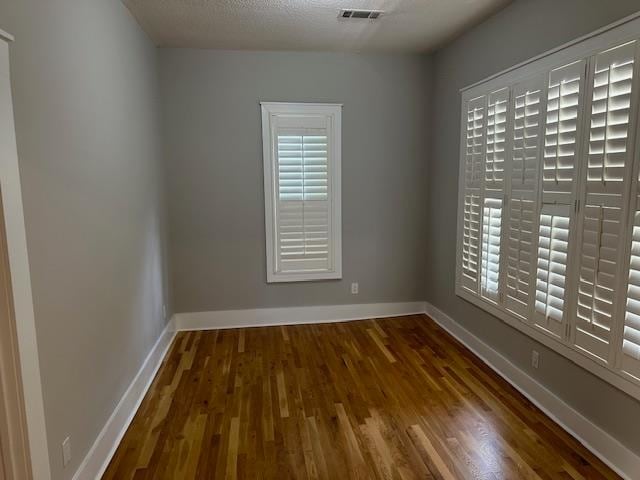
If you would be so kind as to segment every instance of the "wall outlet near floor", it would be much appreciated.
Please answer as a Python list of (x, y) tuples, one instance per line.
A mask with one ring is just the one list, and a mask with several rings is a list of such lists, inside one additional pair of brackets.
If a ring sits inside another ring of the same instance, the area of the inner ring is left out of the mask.
[(356, 282), (355, 282), (351, 284), (351, 294), (355, 295), (359, 293), (359, 284)]
[(66, 437), (62, 444), (63, 465), (65, 468), (70, 461), (71, 459), (71, 444), (70, 437)]
[(539, 366), (540, 355), (538, 351), (534, 350), (532, 352), (531, 360), (531, 364), (533, 368), (537, 369)]

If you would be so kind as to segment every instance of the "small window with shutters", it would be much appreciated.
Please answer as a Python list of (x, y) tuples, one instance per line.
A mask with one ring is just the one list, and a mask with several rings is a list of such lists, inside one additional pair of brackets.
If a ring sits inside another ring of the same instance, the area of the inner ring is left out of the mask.
[(332, 104), (270, 103), (262, 103), (263, 151), (264, 172), (267, 282), (289, 282), (334, 279), (341, 279), (341, 216), (340, 177), (341, 155), (341, 106)]

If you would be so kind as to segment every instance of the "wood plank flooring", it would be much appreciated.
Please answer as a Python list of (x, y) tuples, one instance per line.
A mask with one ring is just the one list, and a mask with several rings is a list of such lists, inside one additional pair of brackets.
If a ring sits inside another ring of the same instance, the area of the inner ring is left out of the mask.
[(105, 473), (103, 479), (331, 479), (445, 479), (611, 479), (619, 477), (426, 316), (414, 316), (333, 324), (275, 327), (179, 333), (146, 398)]

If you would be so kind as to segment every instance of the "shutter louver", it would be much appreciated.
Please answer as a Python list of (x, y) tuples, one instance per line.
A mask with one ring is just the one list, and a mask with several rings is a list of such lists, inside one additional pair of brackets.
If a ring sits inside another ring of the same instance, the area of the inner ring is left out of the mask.
[(479, 279), (480, 255), (481, 191), (483, 170), (485, 119), (485, 105), (486, 97), (482, 96), (468, 102), (466, 117), (466, 143), (465, 147), (464, 178), (462, 249), (462, 285), (477, 293)]
[(536, 202), (537, 196), (541, 130), (542, 96), (543, 79), (539, 78), (532, 81), (517, 85), (513, 88), (513, 104), (511, 117), (513, 126), (511, 167), (509, 177), (509, 186), (510, 190), (507, 220), (506, 296), (505, 307), (525, 319), (529, 310), (532, 283), (531, 281), (534, 269), (534, 253)]
[(628, 143), (634, 63), (636, 43), (632, 42), (599, 54), (594, 58), (592, 96), (586, 157), (583, 203), (580, 213), (579, 264), (578, 291), (574, 342), (576, 346), (606, 362), (611, 360), (610, 345), (616, 301), (616, 284), (621, 272), (620, 251), (623, 211), (627, 202), (625, 193), (628, 185), (632, 160)]
[(323, 271), (330, 268), (329, 240), (330, 236), (330, 206), (328, 198), (328, 156), (326, 131), (308, 129), (305, 135), (279, 134), (277, 138), (277, 214), (276, 218), (278, 249), (277, 272)]
[(565, 314), (565, 296), (569, 251), (570, 230), (572, 222), (571, 218), (574, 206), (578, 142), (578, 129), (581, 113), (581, 94), (586, 62), (581, 61), (550, 71), (547, 95), (547, 112), (545, 122), (543, 165), (542, 172), (542, 205), (539, 220), (536, 279), (536, 289), (533, 320), (535, 325), (547, 333), (559, 338), (564, 338)]

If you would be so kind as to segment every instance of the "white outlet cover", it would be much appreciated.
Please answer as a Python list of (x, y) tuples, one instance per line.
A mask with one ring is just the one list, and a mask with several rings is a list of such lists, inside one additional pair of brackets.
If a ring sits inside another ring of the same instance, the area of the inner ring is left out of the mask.
[(67, 466), (71, 459), (71, 446), (70, 437), (66, 437), (62, 444), (63, 462), (63, 466)]
[(359, 284), (356, 282), (355, 282), (351, 284), (351, 293), (354, 294), (354, 295), (359, 293)]
[(539, 366), (539, 361), (540, 357), (539, 352), (534, 350), (532, 353), (531, 363), (533, 367), (537, 369)]

